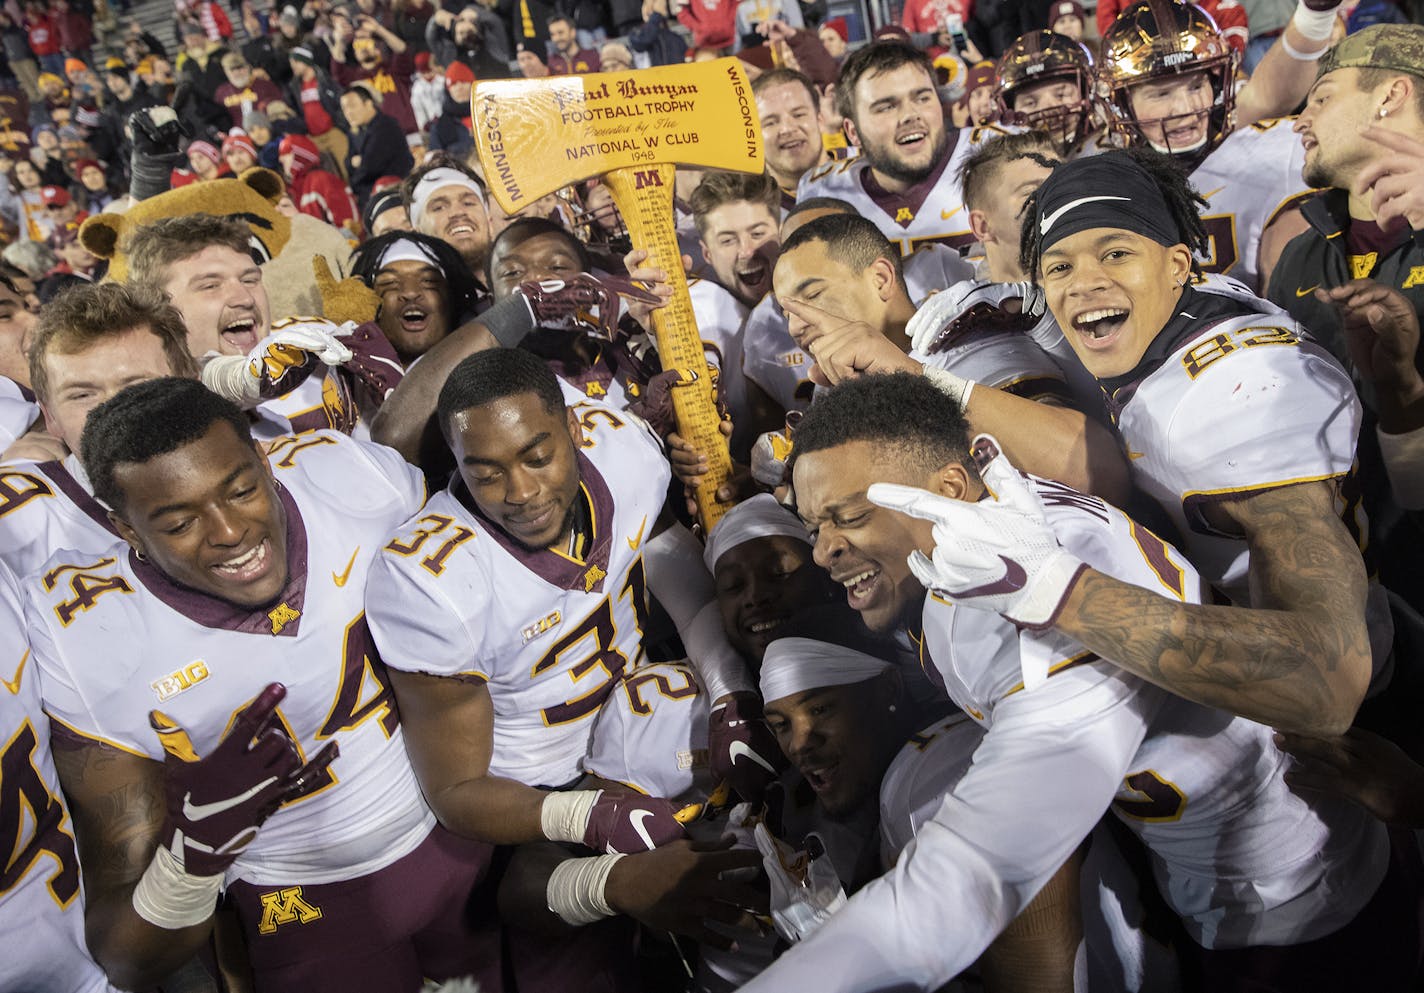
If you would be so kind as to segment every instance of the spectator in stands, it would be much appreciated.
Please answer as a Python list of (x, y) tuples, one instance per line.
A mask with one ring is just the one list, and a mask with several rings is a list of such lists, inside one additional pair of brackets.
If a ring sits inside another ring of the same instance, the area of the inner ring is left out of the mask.
[(221, 65), (227, 81), (216, 90), (215, 99), (226, 108), (231, 118), (233, 126), (240, 126), (247, 112), (254, 110), (264, 110), (272, 99), (281, 99), (283, 93), (270, 79), (254, 76), (252, 67), (240, 52), (227, 51), (221, 58)]
[(493, 12), (471, 3), (456, 15), (446, 11), (437, 12), (427, 24), (425, 37), (434, 60), (444, 67), (461, 60), (473, 69), (478, 79), (508, 78), (511, 53), (505, 26)]
[(88, 61), (93, 43), (92, 22), (94, 15), (94, 3), (78, 0), (54, 0), (54, 10), (53, 23), (61, 49), (67, 57)]
[(255, 166), (259, 165), (258, 150), (251, 137), (242, 128), (233, 128), (224, 139), (221, 149), (222, 155), (229, 169), (234, 176), (241, 176), (244, 171)]
[(1076, 0), (1056, 0), (1050, 8), (1048, 26), (1050, 30), (1076, 41), (1082, 41), (1085, 28), (1085, 10)]
[(280, 89), (290, 81), (291, 74), (287, 49), (278, 50), (274, 41), (277, 33), (265, 30), (255, 9), (249, 4), (244, 4), (242, 16), (244, 29), (248, 39), (241, 44), (241, 55), (259, 75), (264, 74), (267, 79)]
[(521, 44), (541, 53), (541, 61), (548, 37), (547, 21), (561, 11), (559, 7), (545, 0), (498, 0), (495, 11), (509, 26), (516, 55)]
[(737, 48), (761, 43), (764, 33), (759, 30), (763, 23), (778, 20), (796, 29), (805, 29), (805, 23), (798, 3), (794, 0), (740, 0), (737, 5), (734, 26)]
[(178, 167), (174, 170), (170, 180), (170, 185), (175, 188), (198, 182), (211, 181), (231, 175), (219, 149), (207, 141), (198, 140), (190, 143), (186, 151), (187, 168)]
[(517, 61), (522, 77), (531, 79), (548, 77), (551, 71), (537, 48), (520, 41), (517, 46)]
[(571, 17), (561, 14), (549, 19), (547, 23), (549, 36), (547, 65), (551, 74), (562, 75), (598, 72), (601, 68), (598, 53), (580, 46), (577, 26)]
[(444, 151), (457, 158), (463, 158), (474, 146), (472, 126), (470, 97), (476, 74), (463, 62), (455, 61), (446, 70), (442, 109), (440, 115), (429, 128), (429, 149)]
[(30, 154), (31, 160), (40, 172), (44, 185), (62, 186), (69, 180), (58, 138), (58, 128), (49, 124), (37, 126), (32, 132)]
[(668, 27), (668, 0), (643, 0), (642, 14), (644, 22), (628, 31), (628, 43), (633, 50), (647, 55), (652, 66), (683, 63), (688, 48), (682, 36)]
[(58, 32), (46, 4), (40, 0), (31, 0), (26, 5), (25, 25), (30, 48), (42, 69), (48, 72), (58, 74), (63, 72), (63, 56)]
[(817, 33), (820, 40), (832, 58), (836, 60), (838, 65), (846, 56), (849, 37), (849, 30), (847, 21), (842, 16), (828, 20), (822, 24)]
[(349, 151), (348, 125), (342, 113), (341, 92), (323, 67), (319, 65), (312, 49), (298, 47), (292, 50), (290, 61), (293, 76), (288, 103), (299, 110), (308, 134), (320, 149), (330, 154), (344, 174)]
[(395, 0), (391, 13), (391, 28), (416, 53), (427, 51), (429, 46), (426, 40), (426, 30), (429, 21), (436, 12), (436, 6), (428, 0)]
[(347, 161), (347, 172), (351, 187), (360, 205), (365, 204), (377, 179), (387, 175), (406, 176), (413, 170), (415, 163), (405, 139), (405, 132), (395, 118), (383, 112), (368, 84), (356, 83), (347, 87), (341, 95), (341, 109), (350, 127), (350, 150)]
[(349, 188), (339, 176), (321, 167), (320, 151), (308, 136), (294, 134), (283, 137), (279, 147), (279, 159), (284, 176), (288, 183), (288, 191), (297, 209), (303, 213), (345, 230), (353, 236), (360, 234), (356, 203)]
[(211, 0), (176, 0), (176, 7), (180, 20), (195, 24), (201, 28), (208, 39), (215, 42), (221, 42), (231, 38), (233, 34), (232, 24), (219, 5)]
[(130, 165), (129, 160), (132, 148), (126, 125), (132, 114), (141, 109), (157, 105), (159, 101), (142, 81), (135, 82), (127, 66), (120, 59), (110, 58), (105, 64), (103, 81), (109, 92), (109, 98), (101, 112), (98, 126), (90, 137), (90, 143), (97, 158), (108, 164), (109, 168), (126, 188)]
[(423, 51), (415, 54), (413, 61), (415, 69), (411, 84), (411, 102), (418, 129), (425, 130), (441, 114), (445, 97), (445, 87), (440, 65), (432, 62), (430, 51)]
[(114, 191), (110, 185), (108, 176), (99, 162), (93, 159), (82, 159), (74, 162), (74, 171), (79, 183), (79, 201), (80, 209), (91, 216), (103, 212), (115, 199)]
[(330, 69), (333, 80), (345, 90), (355, 83), (368, 81), (381, 99), (381, 110), (396, 121), (404, 135), (418, 130), (410, 100), (411, 79), (414, 68), (413, 56), (402, 39), (369, 15), (362, 15), (350, 36), (340, 33), (333, 37)]
[(52, 227), (56, 228), (70, 222), (80, 222), (88, 216), (83, 214), (66, 186), (47, 186), (41, 189), (41, 199)]
[(627, 45), (619, 41), (604, 42), (599, 51), (599, 56), (603, 72), (623, 72), (632, 70), (635, 66), (632, 54)]
[(178, 79), (188, 84), (174, 109), (193, 135), (217, 138), (231, 127), (231, 116), (227, 109), (214, 99), (214, 95), (228, 80), (220, 62), (227, 51), (220, 41), (210, 39), (200, 24), (188, 20), (183, 27), (183, 50), (178, 57), (175, 68)]
[(15, 19), (8, 10), (0, 9), (0, 46), (13, 74), (19, 82), (27, 97), (32, 101), (39, 99), (38, 79), (39, 67), (34, 53), (31, 49), (27, 33), (20, 22)]
[(168, 54), (166, 47), (157, 37), (144, 29), (141, 23), (135, 18), (131, 18), (125, 21), (123, 39), (126, 46), (132, 43), (141, 47), (144, 54), (153, 54), (162, 56), (166, 58)]

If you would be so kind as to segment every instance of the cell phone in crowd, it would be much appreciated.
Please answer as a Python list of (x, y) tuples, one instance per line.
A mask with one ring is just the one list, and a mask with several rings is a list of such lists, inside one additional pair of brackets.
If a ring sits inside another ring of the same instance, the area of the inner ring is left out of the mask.
[(952, 48), (956, 54), (964, 52), (968, 46), (968, 39), (964, 29), (963, 19), (958, 14), (947, 14), (945, 20), (945, 31), (949, 35)]

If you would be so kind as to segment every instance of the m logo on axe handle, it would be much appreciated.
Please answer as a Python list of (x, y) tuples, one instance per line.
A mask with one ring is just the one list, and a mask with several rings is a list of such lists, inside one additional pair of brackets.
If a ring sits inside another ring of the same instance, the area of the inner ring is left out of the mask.
[(593, 176), (601, 176), (623, 216), (635, 247), (650, 252), (648, 263), (666, 270), (673, 293), (670, 303), (652, 313), (661, 366), (693, 373), (671, 394), (679, 433), (707, 455), (711, 468), (696, 492), (702, 526), (709, 530), (728, 508), (717, 502), (716, 491), (731, 475), (731, 462), (726, 440), (720, 433), (714, 391), (690, 301), (674, 224), (673, 179), (676, 164), (757, 173), (764, 169), (760, 124), (751, 88), (737, 58), (624, 72), (522, 80), (495, 80), (479, 83), (471, 97), (474, 136), (490, 191), (507, 213), (516, 213), (544, 195)]

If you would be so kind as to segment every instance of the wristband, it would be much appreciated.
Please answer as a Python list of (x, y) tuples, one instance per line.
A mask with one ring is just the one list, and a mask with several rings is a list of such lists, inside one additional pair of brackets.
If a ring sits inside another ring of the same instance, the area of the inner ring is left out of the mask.
[(583, 926), (615, 915), (616, 911), (607, 902), (605, 892), (607, 880), (617, 862), (626, 856), (620, 854), (609, 854), (566, 860), (554, 868), (546, 887), (546, 902), (549, 910), (570, 925)]
[(602, 794), (602, 790), (578, 790), (548, 793), (540, 808), (541, 831), (548, 840), (579, 844), (583, 843), (592, 809)]
[(259, 405), (260, 401), (256, 384), (248, 371), (249, 360), (247, 356), (216, 355), (204, 362), (200, 372), (200, 380), (209, 390), (245, 409), (250, 409)]
[(530, 302), (521, 293), (517, 293), (490, 308), (478, 317), (477, 321), (486, 327), (503, 348), (515, 348), (536, 326), (537, 322)]
[(160, 928), (176, 930), (204, 923), (213, 915), (222, 886), (223, 875), (196, 876), (185, 873), (175, 856), (167, 848), (159, 847), (133, 892), (131, 900), (135, 912), (146, 921)]
[(1290, 22), (1300, 34), (1313, 41), (1328, 41), (1332, 35), (1336, 18), (1336, 10), (1332, 8), (1327, 10), (1313, 10), (1300, 0)]
[(1318, 61), (1330, 50), (1329, 46), (1307, 53), (1295, 48), (1289, 41), (1287, 36), (1283, 33), (1280, 39), (1283, 50), (1290, 57), (1298, 61)]
[(946, 370), (925, 365), (924, 374), (933, 384), (943, 392), (955, 399), (961, 410), (966, 409), (969, 398), (975, 384), (972, 380), (965, 379)]

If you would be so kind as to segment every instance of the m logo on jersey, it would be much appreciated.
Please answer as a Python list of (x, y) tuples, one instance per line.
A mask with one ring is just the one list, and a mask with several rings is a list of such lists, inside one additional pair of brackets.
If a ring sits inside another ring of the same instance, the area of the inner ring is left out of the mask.
[(606, 572), (596, 564), (591, 566), (584, 575), (584, 580), (585, 592), (592, 592), (595, 587), (606, 577)]
[(1378, 258), (1378, 252), (1371, 252), (1363, 254), (1349, 256), (1352, 272), (1352, 279), (1364, 279), (1369, 277), (1376, 265)]
[(521, 630), (522, 643), (526, 645), (533, 640), (551, 630), (561, 622), (561, 613), (557, 610)]
[(300, 618), (300, 611), (294, 609), (284, 602), (268, 612), (268, 617), (271, 624), (271, 631), (274, 636), (280, 634), (287, 624)]
[(209, 671), (204, 661), (197, 660), (180, 669), (175, 671), (150, 684), (160, 703), (166, 701), (209, 677)]
[(281, 925), (292, 924), (305, 925), (321, 919), (323, 915), (321, 910), (302, 897), (302, 886), (296, 886), (259, 894), (262, 911), (258, 926), (259, 934), (273, 934)]
[(1402, 284), (1402, 289), (1409, 289), (1417, 286), (1424, 285), (1424, 266), (1412, 266), (1408, 275)]
[(896, 223), (905, 224), (910, 223), (914, 218), (913, 212), (907, 207), (900, 207), (897, 212), (895, 218)]

